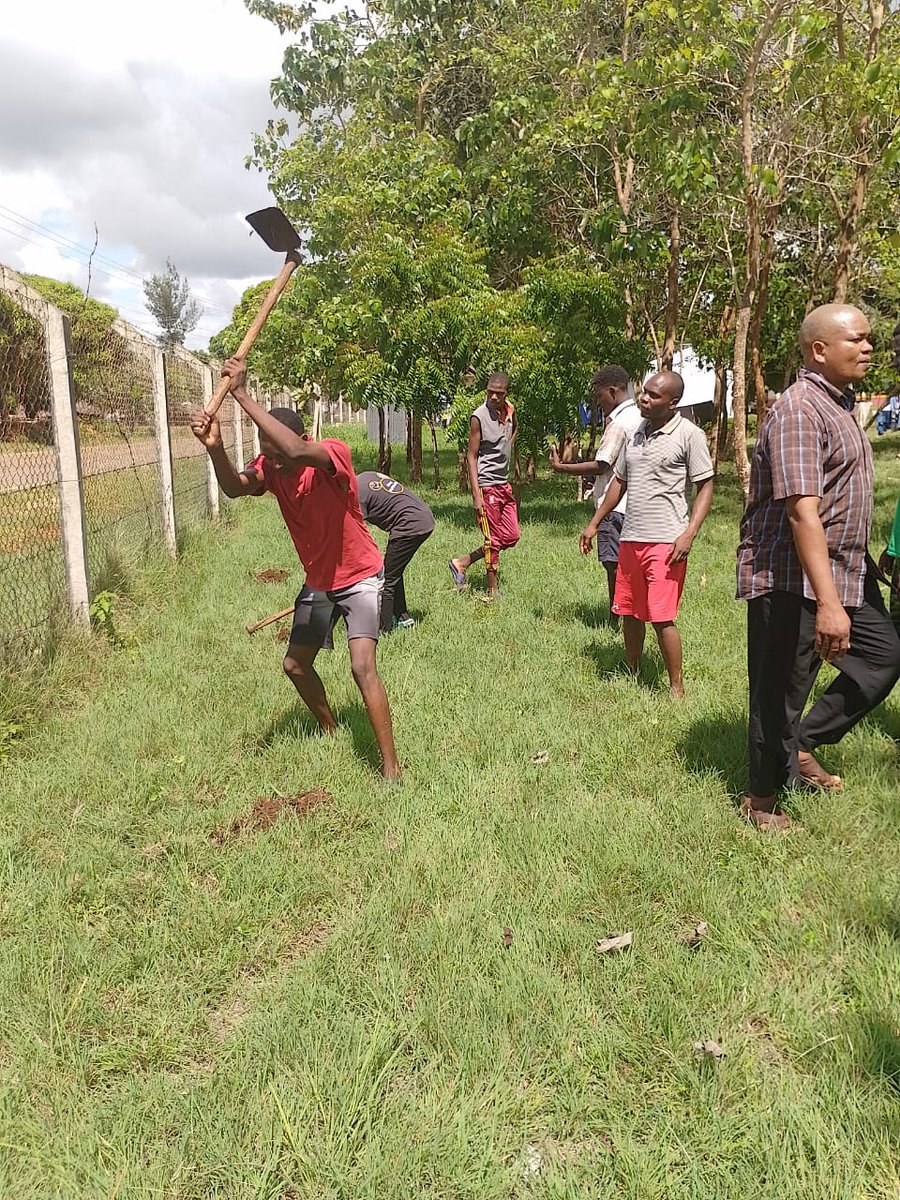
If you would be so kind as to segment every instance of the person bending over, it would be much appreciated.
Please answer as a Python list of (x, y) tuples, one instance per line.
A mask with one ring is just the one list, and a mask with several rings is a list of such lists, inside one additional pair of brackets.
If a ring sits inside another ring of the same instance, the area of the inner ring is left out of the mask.
[(352, 675), (359, 689), (381, 753), (383, 777), (396, 782), (400, 776), (387, 695), (376, 666), (376, 648), (379, 635), (381, 593), (384, 581), (382, 557), (363, 520), (349, 446), (333, 438), (315, 442), (306, 437), (301, 416), (288, 408), (268, 411), (254, 401), (246, 388), (246, 362), (232, 357), (222, 367), (236, 401), (259, 429), (261, 454), (239, 472), (232, 464), (224, 448), (218, 419), (201, 409), (192, 414), (191, 429), (207, 450), (221, 488), (228, 497), (260, 496), (267, 492), (274, 494), (306, 574), (305, 584), (297, 597), (288, 647), (283, 662), (285, 672), (323, 731), (336, 732), (336, 721), (314, 663), (336, 613), (346, 620)]

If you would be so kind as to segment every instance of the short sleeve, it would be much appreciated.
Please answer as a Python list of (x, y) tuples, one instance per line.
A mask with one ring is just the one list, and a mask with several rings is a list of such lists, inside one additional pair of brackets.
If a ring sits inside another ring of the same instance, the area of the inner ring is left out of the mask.
[(627, 468), (626, 461), (627, 437), (623, 442), (613, 468), (615, 477), (622, 482), (627, 482)]
[(695, 484), (703, 482), (714, 476), (714, 470), (705, 435), (697, 426), (693, 426), (687, 445), (687, 471), (690, 481)]
[(353, 475), (351, 450), (348, 445), (337, 439), (323, 439), (320, 443), (327, 451), (335, 469), (333, 479), (343, 488), (347, 488)]
[(266, 468), (266, 460), (264, 455), (258, 454), (253, 460), (249, 462), (241, 469), (241, 473), (246, 474), (252, 472), (256, 475), (267, 491), (272, 491)]
[(769, 433), (768, 446), (772, 483), (772, 492), (774, 500), (781, 501), (793, 496), (823, 496), (823, 467), (818, 426), (812, 416), (801, 406), (791, 405), (774, 414)]
[(627, 437), (625, 429), (620, 425), (611, 423), (604, 432), (596, 452), (595, 459), (598, 463), (603, 463), (612, 466), (616, 463)]

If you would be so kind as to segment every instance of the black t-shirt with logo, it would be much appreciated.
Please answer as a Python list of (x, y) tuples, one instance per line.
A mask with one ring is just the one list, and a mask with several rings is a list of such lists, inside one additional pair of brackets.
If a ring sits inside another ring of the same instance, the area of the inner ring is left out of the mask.
[(375, 472), (364, 472), (357, 475), (360, 505), (364, 520), (389, 533), (404, 536), (421, 536), (432, 532), (435, 526), (434, 517), (429, 507), (418, 497), (405, 489), (403, 484), (386, 475)]

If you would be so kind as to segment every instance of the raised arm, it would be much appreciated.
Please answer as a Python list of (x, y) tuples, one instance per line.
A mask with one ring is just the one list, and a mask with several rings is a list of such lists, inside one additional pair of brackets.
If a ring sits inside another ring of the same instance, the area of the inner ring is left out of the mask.
[(218, 417), (199, 409), (192, 414), (191, 423), (191, 430), (206, 449), (212, 463), (218, 483), (225, 495), (231, 498), (237, 498), (247, 495), (261, 495), (265, 490), (255, 472), (238, 472), (228, 457), (223, 444)]
[(286, 466), (296, 469), (309, 466), (335, 473), (335, 468), (327, 449), (319, 443), (305, 439), (270, 415), (267, 410), (257, 403), (246, 389), (246, 361), (230, 357), (223, 366), (222, 375), (231, 378), (230, 390), (239, 404), (270, 443)]
[(611, 472), (611, 466), (606, 463), (599, 463), (593, 459), (584, 462), (574, 463), (563, 463), (555, 446), (550, 449), (549, 458), (550, 466), (553, 472), (578, 476), (602, 476)]

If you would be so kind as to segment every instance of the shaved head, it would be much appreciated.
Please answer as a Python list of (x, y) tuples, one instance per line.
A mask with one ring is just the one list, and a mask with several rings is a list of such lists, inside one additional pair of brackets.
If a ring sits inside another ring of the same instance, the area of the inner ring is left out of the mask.
[(813, 309), (804, 320), (801, 326), (799, 338), (805, 368), (819, 374), (829, 382), (842, 390), (861, 381), (870, 365), (872, 350), (870, 323), (864, 313), (853, 305), (827, 304)]
[(669, 370), (664, 370), (659, 372), (654, 376), (657, 386), (665, 390), (666, 394), (674, 400), (680, 400), (684, 393), (684, 381), (682, 377), (679, 373)]
[(801, 325), (799, 336), (800, 347), (805, 358), (812, 350), (813, 343), (819, 341), (827, 342), (831, 336), (843, 330), (847, 324), (860, 319), (868, 326), (868, 322), (864, 314), (855, 306), (831, 303), (815, 307), (805, 318)]

